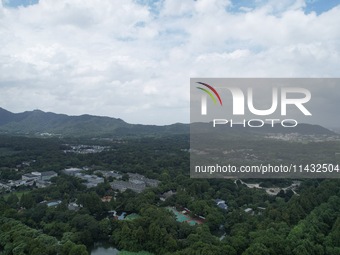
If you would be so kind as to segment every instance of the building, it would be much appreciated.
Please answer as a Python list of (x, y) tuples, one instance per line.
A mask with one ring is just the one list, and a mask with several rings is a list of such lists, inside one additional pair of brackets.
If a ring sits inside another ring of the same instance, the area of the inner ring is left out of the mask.
[(25, 181), (32, 181), (39, 180), (41, 177), (38, 175), (30, 173), (27, 173), (22, 175), (22, 180)]
[(114, 181), (111, 183), (111, 187), (116, 190), (123, 192), (128, 189), (129, 189), (137, 193), (141, 193), (146, 187), (145, 183), (137, 180), (133, 180), (133, 182), (129, 181), (120, 181), (116, 180), (118, 181)]
[(252, 214), (254, 214), (253, 209), (251, 208), (247, 208), (243, 210), (245, 211), (244, 212)]
[(131, 184), (138, 185), (142, 185), (146, 186), (144, 181), (139, 180), (135, 179), (129, 179), (129, 181)]
[(157, 187), (159, 185), (160, 181), (153, 179), (144, 178), (146, 179), (144, 180), (147, 186), (152, 187)]
[(35, 172), (27, 173), (22, 175), (22, 180), (25, 181), (47, 181), (54, 177), (58, 176), (58, 174), (56, 172), (52, 171), (48, 171), (44, 172)]
[(0, 191), (2, 189), (6, 190), (10, 190), (12, 188), (8, 185), (0, 182)]
[(46, 204), (48, 208), (49, 207), (55, 207), (61, 204), (62, 202), (61, 200), (47, 201), (46, 200), (39, 203), (42, 204)]
[(81, 173), (77, 173), (73, 176), (75, 176), (87, 182), (83, 184), (88, 188), (92, 188), (97, 186), (98, 184), (103, 183), (104, 183), (104, 178), (96, 176), (97, 175), (90, 175)]
[(51, 182), (48, 181), (38, 180), (36, 182), (36, 187), (39, 188), (43, 188), (47, 187), (51, 185)]
[(56, 172), (52, 171), (48, 171), (44, 172), (41, 172), (41, 180), (43, 181), (47, 181), (54, 177), (57, 177), (58, 175)]
[(142, 175), (133, 173), (128, 173), (129, 177), (129, 181), (122, 181), (116, 180), (111, 183), (112, 188), (120, 191), (123, 192), (128, 189), (138, 193), (142, 192), (147, 186), (150, 187), (156, 187), (159, 185), (160, 181), (152, 179), (149, 179)]
[(68, 204), (68, 209), (72, 211), (76, 211), (80, 210), (83, 206), (80, 204), (75, 203), (77, 202), (72, 202)]
[(146, 186), (151, 187), (157, 187), (159, 185), (160, 181), (153, 179), (146, 178), (145, 176), (139, 174), (133, 173), (128, 173), (129, 177), (129, 180), (136, 180), (144, 182)]
[(47, 203), (47, 206), (50, 207), (55, 207), (61, 204), (63, 202), (60, 200), (56, 200), (58, 201), (52, 201)]
[(83, 169), (77, 168), (67, 168), (69, 169), (65, 169), (64, 168), (63, 173), (67, 175), (74, 176), (78, 173), (82, 173), (80, 172), (84, 170)]
[(113, 177), (111, 178), (120, 179), (122, 178), (122, 175), (114, 171), (108, 171), (98, 170), (94, 173), (100, 173), (106, 178)]
[(176, 194), (176, 191), (168, 190), (170, 191), (164, 192), (162, 195), (161, 193), (160, 200), (164, 202), (165, 200)]
[(228, 207), (225, 201), (220, 199), (216, 199), (215, 202), (217, 206), (221, 209), (226, 210), (228, 210)]
[(111, 196), (105, 196), (101, 198), (101, 201), (104, 202), (110, 202), (111, 201), (113, 197)]
[(146, 177), (145, 177), (142, 175), (134, 173), (128, 173), (129, 177), (129, 179), (132, 179), (139, 180), (143, 181)]
[(8, 186), (11, 186), (9, 187), (14, 188), (22, 186), (32, 186), (34, 182), (34, 179), (33, 181), (31, 180), (14, 180), (16, 181), (10, 180)]

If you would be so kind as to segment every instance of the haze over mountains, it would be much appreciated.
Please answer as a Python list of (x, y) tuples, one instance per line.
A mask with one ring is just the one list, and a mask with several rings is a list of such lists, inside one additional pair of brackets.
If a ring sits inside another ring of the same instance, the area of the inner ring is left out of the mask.
[[(144, 135), (167, 134), (188, 134), (190, 129), (189, 124), (184, 124), (178, 123), (170, 125), (161, 126), (149, 125), (130, 124), (120, 119), (108, 117), (95, 116), (89, 115), (71, 116), (64, 114), (58, 114), (50, 112), (44, 112), (40, 110), (28, 111), (20, 113), (13, 113), (0, 107), (0, 133), (4, 134), (33, 135), (47, 134), (67, 136), (89, 136), (96, 137), (128, 135)], [(240, 126), (232, 129), (238, 132), (263, 133), (290, 133), (295, 132), (303, 134), (325, 134), (330, 135), (335, 134), (331, 131), (318, 125), (300, 124), (295, 129), (283, 128), (281, 126), (269, 127), (269, 125), (262, 128), (244, 128)], [(209, 124), (193, 124), (196, 125), (201, 125), (203, 131)], [(218, 127), (221, 128), (228, 128), (226, 127)]]

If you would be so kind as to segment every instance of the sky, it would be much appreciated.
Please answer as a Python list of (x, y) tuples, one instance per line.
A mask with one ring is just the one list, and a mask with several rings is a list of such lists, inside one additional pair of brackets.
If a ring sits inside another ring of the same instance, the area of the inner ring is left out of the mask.
[(189, 123), (190, 78), (205, 77), (340, 77), (340, 0), (169, 0), (0, 0), (0, 106), (14, 113), (36, 109), (72, 115), (89, 114), (119, 118), (131, 123), (164, 125), (178, 122)]

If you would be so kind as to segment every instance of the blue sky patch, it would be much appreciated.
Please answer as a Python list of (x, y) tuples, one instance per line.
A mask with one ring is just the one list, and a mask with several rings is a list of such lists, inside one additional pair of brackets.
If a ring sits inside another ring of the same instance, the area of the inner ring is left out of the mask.
[[(314, 12), (318, 15), (328, 11), (336, 6), (340, 5), (340, 0), (305, 0), (306, 4), (305, 13), (309, 13)], [(254, 9), (263, 5), (269, 1), (267, 0), (232, 0), (232, 6), (228, 8), (229, 11), (234, 12), (242, 12)], [(39, 3), (39, 0), (1, 0), (4, 7), (9, 7), (14, 8), (22, 6), (26, 7), (32, 5)], [(152, 13), (157, 15), (162, 4), (163, 0), (134, 0), (138, 3), (142, 5), (147, 5)], [(197, 0), (195, 1), (201, 1)]]
[(152, 13), (156, 15), (160, 14), (159, 13), (159, 10), (163, 2), (162, 0), (135, 0), (137, 3), (143, 5), (148, 6), (149, 9), (151, 13)]
[[(306, 1), (305, 13), (309, 13), (314, 12), (318, 14), (318, 15), (324, 12), (326, 12), (335, 7), (339, 5), (340, 5), (340, 0), (306, 0), (305, 3)], [(230, 11), (235, 12), (242, 12), (260, 7), (266, 4), (269, 1), (263, 0), (232, 0), (232, 5), (229, 9)]]
[(3, 6), (7, 7), (11, 7), (14, 8), (22, 6), (26, 7), (30, 5), (33, 5), (39, 3), (39, 0), (2, 0), (2, 2)]
[(306, 0), (306, 6), (305, 11), (307, 14), (313, 12), (317, 13), (318, 15), (324, 12), (326, 12), (335, 7), (339, 5), (340, 5), (340, 0)]

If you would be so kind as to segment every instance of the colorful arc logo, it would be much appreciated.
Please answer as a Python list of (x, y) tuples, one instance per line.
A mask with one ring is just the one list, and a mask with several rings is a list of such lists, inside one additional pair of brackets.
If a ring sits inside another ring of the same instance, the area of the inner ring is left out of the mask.
[[(219, 101), (219, 102), (222, 107), (222, 101), (219, 94), (218, 93), (211, 85), (201, 82), (197, 82), (197, 83), (202, 85), (208, 88), (208, 89), (203, 88), (199, 87), (196, 88), (199, 89), (203, 91), (209, 95), (212, 100), (213, 100), (214, 104), (217, 104), (217, 101), (215, 97), (213, 96), (215, 95)], [(211, 93), (212, 91), (214, 94), (214, 95)]]
[[(208, 94), (214, 103), (214, 104), (218, 104), (217, 103), (216, 97), (218, 100), (220, 105), (222, 106), (222, 101), (219, 94), (218, 93), (211, 85), (201, 82), (195, 82), (197, 83), (206, 87), (207, 88), (197, 87), (196, 88), (201, 90)], [(201, 113), (202, 115), (206, 115), (207, 113), (207, 97), (204, 93), (204, 95), (202, 95)]]

